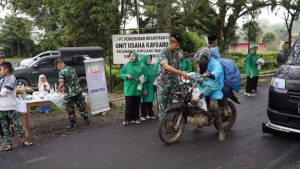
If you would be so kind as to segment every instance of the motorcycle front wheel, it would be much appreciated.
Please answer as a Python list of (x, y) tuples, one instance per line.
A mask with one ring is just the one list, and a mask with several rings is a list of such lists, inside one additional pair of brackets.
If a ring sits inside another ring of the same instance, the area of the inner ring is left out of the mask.
[(177, 111), (172, 111), (174, 112), (170, 112), (164, 116), (160, 122), (159, 127), (159, 136), (162, 141), (167, 144), (173, 144), (177, 142), (182, 135), (184, 131), (185, 124), (184, 119), (181, 113)]

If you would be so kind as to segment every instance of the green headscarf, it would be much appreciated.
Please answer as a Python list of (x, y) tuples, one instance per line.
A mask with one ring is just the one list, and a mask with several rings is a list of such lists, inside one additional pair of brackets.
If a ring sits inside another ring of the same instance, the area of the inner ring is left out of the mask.
[(179, 53), (182, 53), (183, 57), (180, 59), (184, 59), (185, 57), (184, 58), (184, 53), (182, 49), (180, 49), (176, 51), (176, 55), (178, 55), (179, 57)]
[(177, 55), (179, 59), (179, 53), (182, 53), (183, 57), (179, 60), (179, 69), (182, 71), (188, 72), (188, 73), (192, 71), (192, 65), (191, 61), (184, 56), (184, 54), (183, 50), (180, 49), (176, 51), (176, 55)]
[(133, 53), (135, 57), (135, 61), (133, 62), (130, 61), (131, 63), (136, 64), (139, 60), (139, 59), (138, 55), (136, 51), (131, 51), (129, 54)]
[(258, 45), (254, 44), (252, 44), (249, 49), (251, 50), (252, 49), (256, 51), (257, 51), (258, 47)]
[(141, 59), (139, 60), (146, 65), (150, 65), (148, 63), (148, 61), (150, 57), (150, 55), (146, 54), (147, 55), (143, 55)]
[(145, 56), (144, 54), (140, 60), (141, 63), (143, 63), (145, 67), (145, 71), (148, 78), (148, 82), (149, 80), (152, 84), (153, 83), (155, 79), (155, 69), (151, 63), (149, 65), (148, 61), (150, 57), (150, 55), (146, 54)]

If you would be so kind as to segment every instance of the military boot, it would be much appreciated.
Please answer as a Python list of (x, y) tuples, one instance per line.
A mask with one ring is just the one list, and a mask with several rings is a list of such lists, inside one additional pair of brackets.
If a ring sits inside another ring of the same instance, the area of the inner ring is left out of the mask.
[(69, 122), (70, 120), (68, 127), (69, 128), (77, 128), (76, 120), (76, 116), (74, 115), (70, 115), (69, 118)]
[(86, 112), (84, 113), (82, 113), (81, 116), (83, 117), (85, 125), (87, 126), (90, 125), (90, 121), (88, 117), (88, 113)]
[(70, 120), (70, 122), (68, 126), (66, 127), (70, 129), (73, 128), (77, 128), (77, 125), (75, 120)]

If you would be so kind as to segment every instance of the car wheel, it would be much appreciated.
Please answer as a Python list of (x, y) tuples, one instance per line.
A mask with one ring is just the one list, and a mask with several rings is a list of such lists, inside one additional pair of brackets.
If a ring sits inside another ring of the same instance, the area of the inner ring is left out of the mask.
[(17, 79), (17, 85), (31, 86), (30, 85), (30, 83), (25, 79)]
[(88, 87), (87, 85), (87, 81), (85, 76), (82, 76), (78, 78), (79, 82), (80, 85), (83, 91), (87, 91)]

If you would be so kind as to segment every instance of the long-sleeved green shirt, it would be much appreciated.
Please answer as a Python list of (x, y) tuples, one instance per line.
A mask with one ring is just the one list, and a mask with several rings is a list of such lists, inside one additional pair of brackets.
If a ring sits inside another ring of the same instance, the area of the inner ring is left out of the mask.
[(256, 63), (259, 58), (260, 58), (259, 55), (255, 54), (248, 54), (246, 57), (245, 61), (246, 73), (247, 76), (250, 76), (250, 71), (254, 74), (251, 76), (258, 77), (259, 75), (259, 71), (257, 67), (257, 64)]
[[(144, 75), (145, 81), (147, 80), (147, 76), (145, 74), (145, 66), (138, 60), (138, 56), (136, 52), (134, 52), (135, 57), (135, 61), (133, 62), (130, 61), (123, 66), (121, 72), (121, 77), (124, 81), (124, 95), (127, 96), (140, 96), (142, 91), (141, 90), (137, 90), (137, 88), (140, 83), (140, 76)], [(130, 79), (129, 79), (125, 76), (130, 75), (134, 78)]]

